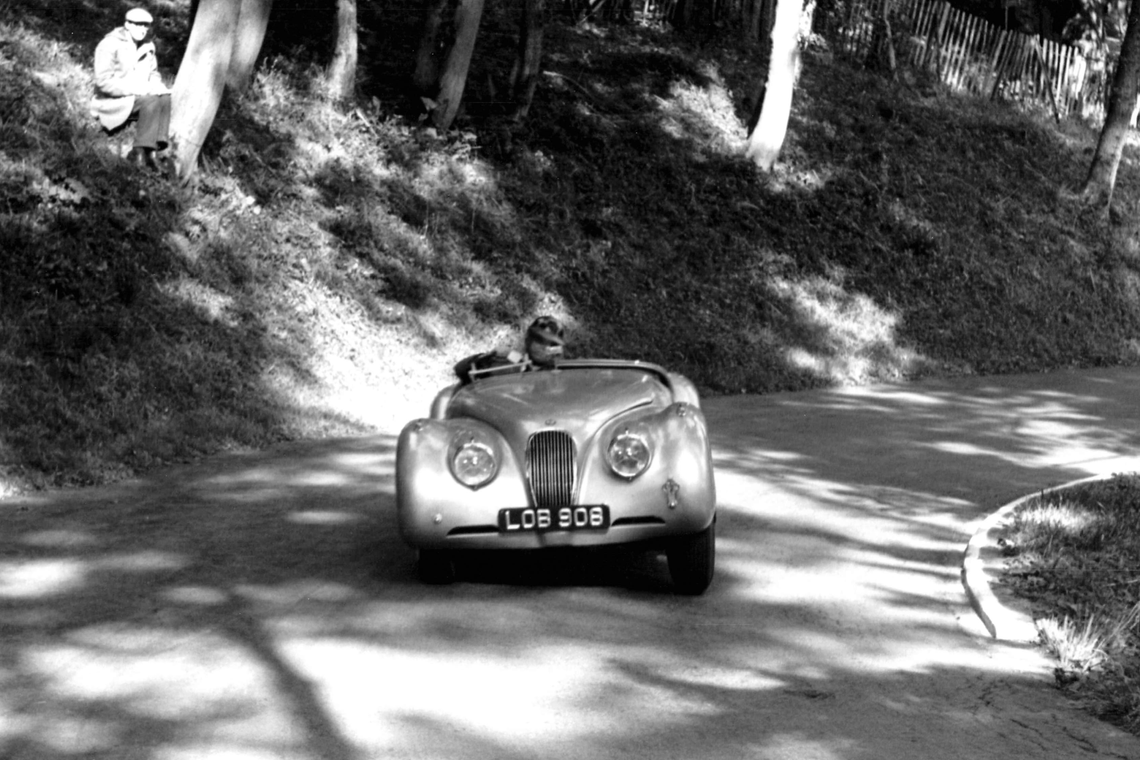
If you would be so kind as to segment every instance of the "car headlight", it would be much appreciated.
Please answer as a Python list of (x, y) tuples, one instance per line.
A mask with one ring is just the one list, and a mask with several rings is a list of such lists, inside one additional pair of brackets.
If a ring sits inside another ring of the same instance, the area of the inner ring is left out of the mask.
[(633, 479), (645, 471), (649, 465), (652, 457), (652, 451), (648, 441), (645, 436), (625, 429), (614, 436), (607, 449), (607, 460), (614, 473), (628, 479)]
[(454, 447), (451, 459), (451, 470), (457, 481), (470, 488), (476, 489), (490, 482), (497, 475), (498, 463), (494, 448), (490, 445), (471, 436)]

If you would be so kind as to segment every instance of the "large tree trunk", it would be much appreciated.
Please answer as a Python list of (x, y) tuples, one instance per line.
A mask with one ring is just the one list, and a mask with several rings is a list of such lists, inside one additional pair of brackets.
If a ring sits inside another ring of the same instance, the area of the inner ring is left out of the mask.
[(541, 68), (542, 45), (546, 13), (546, 0), (525, 0), (520, 29), (518, 56), (512, 76), (512, 93), (515, 104), (514, 118), (519, 121), (525, 119), (534, 94)]
[(1127, 26), (1114, 77), (1105, 121), (1082, 193), (1085, 200), (1093, 204), (1108, 207), (1111, 203), (1117, 173), (1128, 131), (1133, 108), (1137, 99), (1137, 88), (1140, 81), (1140, 1), (1134, 0), (1130, 7)]
[(458, 112), (461, 101), (482, 15), (485, 0), (460, 0), (455, 15), (455, 40), (448, 54), (446, 63), (440, 79), (439, 93), (435, 101), (435, 106), (432, 110), (432, 123), (440, 132), (449, 128)]
[(357, 0), (337, 0), (337, 35), (335, 52), (327, 74), (327, 85), (329, 97), (335, 100), (347, 100), (353, 96), (355, 89), (358, 53), (357, 14)]
[(759, 118), (749, 137), (745, 155), (764, 171), (770, 171), (776, 162), (786, 136), (795, 83), (798, 75), (800, 62), (799, 39), (799, 22), (803, 6), (801, 0), (777, 0), (774, 22), (771, 33), (771, 53), (769, 60), (768, 71)]
[(438, 83), (440, 64), (440, 43), (439, 36), (443, 21), (443, 14), (450, 0), (429, 0), (426, 10), (423, 30), (416, 57), (416, 64), (412, 79), (417, 96), (435, 97)]
[(241, 6), (239, 0), (200, 0), (186, 50), (173, 87), (171, 129), (178, 175), (185, 181), (193, 174), (201, 148), (214, 119), (223, 94), (234, 46), (234, 31), (238, 25)]
[(252, 74), (265, 37), (272, 4), (272, 0), (240, 0), (240, 12), (233, 39), (233, 48), (226, 86), (236, 93), (244, 92), (252, 79)]

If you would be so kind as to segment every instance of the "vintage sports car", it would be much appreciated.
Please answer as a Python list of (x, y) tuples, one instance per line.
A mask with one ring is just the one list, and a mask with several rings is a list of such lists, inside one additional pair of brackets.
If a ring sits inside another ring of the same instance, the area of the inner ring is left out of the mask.
[(451, 385), (437, 395), (428, 418), (411, 421), (400, 434), (397, 452), (397, 504), (399, 529), (405, 541), (418, 550), (418, 571), (424, 582), (451, 582), (456, 551), (633, 545), (664, 550), (674, 589), (683, 594), (701, 594), (707, 589), (714, 575), (716, 500), (709, 439), (696, 388), (685, 378), (650, 363), (617, 360), (565, 360), (552, 370), (518, 364), (471, 372), (471, 383)]

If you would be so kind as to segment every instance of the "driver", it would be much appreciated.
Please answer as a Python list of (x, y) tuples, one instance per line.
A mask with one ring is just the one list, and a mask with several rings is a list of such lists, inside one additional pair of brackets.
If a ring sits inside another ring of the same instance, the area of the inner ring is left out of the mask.
[(526, 371), (555, 368), (562, 355), (565, 343), (564, 330), (560, 322), (552, 316), (540, 316), (531, 323), (526, 332), (524, 340), (524, 354), (517, 351), (494, 351), (472, 355), (458, 362), (453, 369), (464, 385), (472, 381), (470, 374), (472, 370), (483, 370), (500, 367), (518, 367), (517, 371)]

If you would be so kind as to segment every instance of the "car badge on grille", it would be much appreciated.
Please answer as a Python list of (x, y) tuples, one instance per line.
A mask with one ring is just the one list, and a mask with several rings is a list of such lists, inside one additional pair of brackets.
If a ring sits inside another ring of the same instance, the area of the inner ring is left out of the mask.
[(662, 491), (665, 493), (668, 509), (677, 509), (679, 502), (679, 496), (680, 486), (670, 477), (662, 487)]
[(557, 420), (553, 419), (548, 419), (544, 421), (544, 424), (549, 427), (551, 426), (555, 426), (557, 424)]

